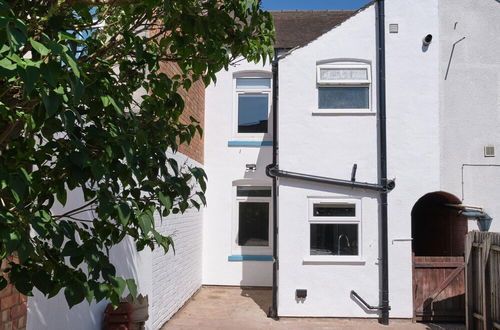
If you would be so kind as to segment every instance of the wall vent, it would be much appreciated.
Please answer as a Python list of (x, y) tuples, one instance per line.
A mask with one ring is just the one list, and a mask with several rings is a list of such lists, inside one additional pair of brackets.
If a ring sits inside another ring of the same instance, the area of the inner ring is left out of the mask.
[(488, 146), (484, 146), (484, 157), (495, 157), (495, 147), (492, 145), (486, 145)]
[(389, 24), (389, 33), (398, 33), (398, 24)]

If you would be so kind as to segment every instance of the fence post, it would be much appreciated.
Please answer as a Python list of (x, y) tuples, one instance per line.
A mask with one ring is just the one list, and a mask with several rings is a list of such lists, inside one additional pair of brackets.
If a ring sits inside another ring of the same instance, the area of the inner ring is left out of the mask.
[(483, 241), (481, 245), (482, 250), (481, 263), (482, 288), (483, 296), (482, 294), (483, 314), (483, 329), (491, 329), (490, 325), (491, 321), (490, 312), (490, 293), (489, 262), (489, 256), (491, 245), (491, 240), (489, 236), (485, 236)]
[(473, 323), (474, 325), (473, 319), (472, 312), (473, 300), (472, 302), (473, 297), (471, 292), (472, 286), (470, 282), (472, 275), (472, 268), (469, 263), (471, 258), (474, 238), (474, 233), (470, 232), (466, 235), (465, 254), (465, 292), (466, 314), (466, 329), (471, 330), (473, 329)]

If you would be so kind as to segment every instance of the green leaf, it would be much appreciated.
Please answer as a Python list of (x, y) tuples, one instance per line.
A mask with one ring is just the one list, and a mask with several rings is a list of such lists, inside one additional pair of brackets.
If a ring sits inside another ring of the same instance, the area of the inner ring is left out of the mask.
[(80, 76), (80, 72), (78, 66), (78, 65), (75, 60), (70, 54), (66, 53), (65, 56), (65, 61), (71, 68), (74, 75), (79, 78)]
[(85, 298), (85, 289), (83, 285), (83, 284), (76, 282), (78, 281), (74, 281), (69, 283), (67, 287), (65, 288), (64, 293), (66, 300), (70, 308), (70, 309), (77, 304), (81, 303)]
[(120, 297), (121, 297), (127, 284), (125, 280), (123, 278), (117, 277), (113, 277), (110, 281), (113, 287), (113, 291)]
[(159, 199), (162, 204), (166, 209), (170, 209), (172, 206), (172, 202), (170, 196), (162, 194), (164, 193), (160, 191), (159, 194)]
[(49, 54), (50, 52), (50, 50), (41, 43), (31, 38), (29, 40), (34, 50), (35, 49), (41, 56), (45, 56)]
[(126, 280), (127, 286), (131, 295), (134, 299), (136, 298), (138, 293), (137, 291), (137, 287), (136, 283), (134, 279), (128, 279)]
[(153, 220), (151, 216), (145, 212), (139, 216), (138, 221), (140, 227), (144, 234), (146, 234), (150, 232), (152, 228), (152, 222)]
[(61, 104), (61, 100), (60, 96), (53, 92), (50, 92), (49, 95), (44, 94), (42, 98), (43, 103), (46, 111), (46, 118), (50, 118), (51, 117), (57, 113)]
[(130, 218), (131, 212), (129, 205), (125, 203), (122, 202), (115, 206), (115, 207), (117, 210), (119, 219), (123, 226), (126, 226), (128, 223)]
[(24, 94), (26, 98), (31, 92), (34, 88), (36, 83), (39, 79), (40, 75), (40, 69), (37, 67), (33, 65), (29, 65), (24, 69), (20, 69), (18, 70), (21, 77), (24, 83)]
[(10, 70), (15, 70), (17, 67), (17, 65), (8, 59), (6, 58), (4, 58), (0, 60), (0, 67), (1, 67), (7, 70), (12, 71)]

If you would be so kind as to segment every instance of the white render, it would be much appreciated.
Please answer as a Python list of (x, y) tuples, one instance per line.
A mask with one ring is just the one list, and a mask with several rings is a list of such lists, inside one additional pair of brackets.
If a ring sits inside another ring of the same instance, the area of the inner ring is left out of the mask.
[[(267, 76), (271, 74), (271, 65), (259, 65), (242, 61), (230, 68), (217, 74), (217, 83), (206, 88), (205, 129), (205, 168), (209, 178), (207, 192), (207, 206), (204, 211), (203, 244), (203, 284), (218, 285), (268, 286), (272, 285), (272, 263), (268, 261), (228, 261), (229, 256), (241, 253), (234, 251), (235, 189), (236, 184), (271, 185), (273, 181), (265, 175), (265, 167), (272, 162), (272, 146), (257, 147), (253, 146), (238, 147), (228, 146), (228, 142), (243, 141), (257, 142), (262, 140), (269, 141), (273, 138), (267, 134), (263, 137), (256, 134), (239, 135), (235, 133), (235, 119), (234, 115), (235, 99), (235, 75), (244, 73)], [(246, 171), (246, 164), (256, 164), (256, 172)]]
[[(462, 164), (481, 165), (500, 165), (500, 23), (500, 2), (493, 0), (482, 1), (464, 0), (439, 1), (440, 23), (440, 70), (439, 74), (440, 86), (441, 180), (442, 189), (458, 196), (466, 204), (484, 207), (486, 212), (494, 219), (490, 231), (500, 231), (500, 166), (465, 166), (463, 170), (463, 190), (462, 186)], [(495, 146), (496, 157), (484, 157), (484, 148), (487, 145)], [(469, 230), (478, 230), (475, 221), (469, 221)], [(453, 45), (457, 41), (453, 54), (450, 62), (450, 56)]]
[[(357, 181), (378, 183), (376, 95), (376, 13), (373, 4), (306, 46), (295, 51), (280, 61), (279, 146), (279, 163), (282, 170), (349, 180), (353, 163), (358, 165)], [(349, 295), (352, 289), (373, 305), (378, 304), (378, 195), (373, 192), (345, 189), (281, 178), (279, 182), (279, 256), (280, 260), (279, 281), (279, 316), (294, 316), (376, 317), (361, 308)], [(437, 0), (414, 1), (410, 7), (407, 1), (386, 1), (386, 24), (399, 23), (399, 34), (386, 34), (388, 176), (396, 178), (397, 187), (389, 195), (389, 261), (391, 317), (412, 318), (412, 297), (411, 242), (391, 240), (411, 238), (411, 209), (418, 198), (428, 192), (439, 190), (438, 42), (434, 41), (426, 51), (422, 50), (422, 39), (427, 33), (438, 34)], [(305, 215), (307, 200), (312, 197), (325, 197), (361, 200), (361, 258), (352, 258), (340, 263), (329, 256), (313, 264), (307, 260), (309, 227)], [(371, 109), (360, 114), (349, 112), (331, 112), (323, 114), (317, 108), (316, 65), (329, 60), (348, 62), (359, 61), (370, 63), (372, 72)], [(308, 289), (308, 296), (303, 303), (295, 300), (295, 289)]]
[[(202, 265), (201, 260), (203, 211), (188, 210), (183, 214), (172, 214), (160, 221), (159, 215), (155, 215), (155, 224), (158, 231), (163, 234), (172, 236), (175, 244), (175, 255), (172, 249), (165, 255), (162, 248), (157, 248), (153, 251), (147, 248), (140, 252), (136, 251), (135, 245), (131, 239), (126, 239), (110, 251), (110, 260), (116, 267), (117, 275), (126, 278), (134, 278), (138, 286), (138, 293), (149, 297), (149, 318), (146, 324), (148, 330), (159, 329), (201, 286)], [(97, 304), (94, 302), (90, 305), (85, 301), (69, 309), (62, 291), (56, 296), (48, 300), (39, 292), (35, 290), (34, 295), (28, 299), (28, 315), (27, 330), (65, 329), (80, 330), (100, 329), (104, 318), (104, 311), (108, 302), (104, 300)], [(70, 192), (66, 209), (70, 209), (82, 205), (82, 196), (77, 192)], [(176, 159), (178, 163), (201, 167), (199, 163), (181, 154), (169, 155)], [(88, 219), (92, 219), (92, 215), (88, 215)]]

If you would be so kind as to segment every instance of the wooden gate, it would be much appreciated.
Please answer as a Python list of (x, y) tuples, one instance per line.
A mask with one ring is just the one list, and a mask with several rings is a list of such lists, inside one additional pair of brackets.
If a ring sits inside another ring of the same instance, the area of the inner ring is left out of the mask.
[(461, 322), (465, 321), (465, 312), (464, 257), (460, 256), (413, 256), (413, 285), (414, 321), (420, 321), (449, 322)]
[(500, 233), (479, 232), (475, 231), (467, 234), (466, 241), (466, 284), (467, 314), (466, 322), (468, 330), (481, 330), (500, 329)]

